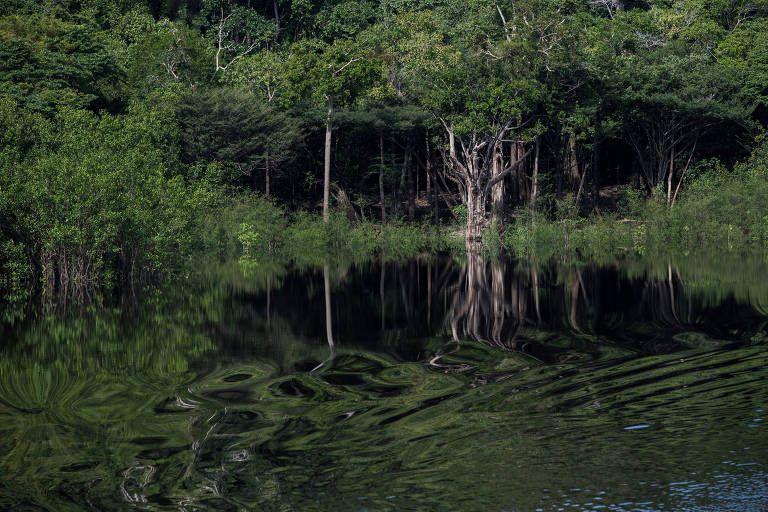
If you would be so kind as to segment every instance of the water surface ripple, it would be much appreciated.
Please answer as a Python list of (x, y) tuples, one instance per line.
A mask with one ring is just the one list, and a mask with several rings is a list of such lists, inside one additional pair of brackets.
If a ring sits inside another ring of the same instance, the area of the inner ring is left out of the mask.
[(657, 511), (759, 511), (768, 509), (768, 436), (765, 431), (768, 406), (768, 352), (766, 283), (747, 278), (701, 279), (698, 271), (668, 266), (638, 270), (621, 266), (536, 265), (468, 256), (458, 261), (450, 258), (278, 272), (229, 268), (198, 282), (156, 292), (116, 308), (88, 307), (44, 313), (4, 331), (0, 364), (0, 510), (95, 510), (276, 510)]

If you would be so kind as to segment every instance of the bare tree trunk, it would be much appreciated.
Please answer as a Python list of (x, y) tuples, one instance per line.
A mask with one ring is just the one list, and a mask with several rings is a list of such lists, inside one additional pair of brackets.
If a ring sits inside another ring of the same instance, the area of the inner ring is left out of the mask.
[[(566, 171), (566, 167), (565, 166), (561, 169), (558, 170), (560, 171), (556, 173), (555, 186), (555, 196), (559, 198), (562, 197), (563, 183), (564, 179), (564, 175)], [(563, 162), (567, 161), (567, 157), (563, 157)]]
[(413, 172), (415, 176), (415, 182), (414, 193), (415, 201), (419, 199), (420, 177), (420, 170), (418, 165), (416, 161), (414, 159), (414, 168)]
[(267, 197), (270, 196), (270, 159), (269, 150), (267, 150), (265, 157), (265, 194)]
[(472, 251), (476, 250), (481, 239), (483, 230), (485, 226), (486, 202), (486, 197), (481, 189), (476, 184), (472, 183), (467, 185), (466, 201), (467, 213), (467, 217), (466, 240), (467, 250)]
[(379, 178), (379, 195), (381, 206), (381, 217), (382, 227), (386, 222), (386, 210), (385, 203), (384, 180), (385, 161), (384, 158), (384, 131), (382, 128), (380, 131), (380, 170), (378, 180)]
[[(502, 227), (504, 211), (505, 182), (502, 180), (495, 185), (491, 188), (492, 204), (492, 217), (494, 222), (498, 228)], [(501, 149), (501, 145), (498, 145), (494, 153), (492, 168), (492, 179), (500, 174), (503, 166), (503, 155)]]
[[(400, 199), (400, 192), (401, 190), (403, 177), (401, 171), (401, 178), (400, 183), (393, 184), (392, 194), (393, 204), (391, 212), (393, 218), (397, 219), (399, 217), (401, 208)], [(393, 131), (391, 134), (392, 162), (392, 168), (396, 170), (397, 164), (395, 147), (396, 145), (395, 134)]]
[(326, 224), (329, 220), (329, 200), (330, 178), (331, 145), (332, 135), (332, 125), (334, 110), (333, 97), (329, 95), (327, 103), (328, 109), (325, 142), (324, 169), (323, 212), (323, 219)]
[(539, 165), (540, 143), (539, 137), (537, 135), (535, 142), (535, 152), (533, 168), (532, 183), (531, 193), (530, 200), (530, 208), (532, 213), (535, 213), (536, 209), (537, 194), (538, 188), (538, 173)]
[(432, 189), (433, 197), (434, 221), (435, 225), (440, 225), (439, 216), (438, 190), (437, 179), (435, 175), (430, 178), (434, 181)]
[(574, 135), (571, 133), (569, 137), (568, 160), (569, 182), (573, 184), (581, 181), (581, 177), (579, 171), (579, 164), (576, 149), (576, 143)]
[[(518, 204), (522, 205), (530, 200), (529, 189), (526, 177), (526, 168), (530, 166), (530, 162), (524, 162), (515, 168), (515, 179), (514, 181), (517, 194), (516, 195)], [(511, 165), (519, 161), (524, 153), (521, 142), (514, 142), (514, 161), (511, 160)]]
[(601, 119), (599, 109), (595, 117), (595, 135), (593, 147), (592, 170), (592, 195), (593, 209), (599, 212), (600, 170), (601, 172), (600, 153), (600, 145), (602, 136), (601, 131)]
[(695, 152), (696, 147), (698, 140), (698, 134), (694, 140), (692, 149), (688, 159), (684, 168), (681, 174), (681, 176), (678, 182), (671, 200), (670, 207), (673, 207), (681, 185), (683, 181), (688, 168)]
[(413, 179), (411, 165), (410, 165), (412, 156), (413, 146), (412, 140), (408, 136), (404, 151), (403, 156), (398, 194), (399, 197), (405, 197), (407, 200), (409, 220), (414, 220), (415, 216), (415, 207), (413, 193)]
[(569, 132), (567, 142), (565, 146), (563, 158), (563, 173), (559, 174), (557, 187), (558, 189), (558, 196), (561, 197), (564, 188), (569, 192), (573, 192), (575, 184), (579, 183), (580, 179), (578, 161), (576, 153), (576, 146), (574, 134)]
[[(520, 170), (518, 166), (515, 171), (513, 178), (511, 180), (511, 185), (512, 189), (510, 195), (513, 202), (513, 206), (516, 206), (519, 202), (519, 174)], [(518, 143), (515, 141), (511, 143), (510, 152), (510, 157), (509, 166), (513, 165), (517, 162), (518, 158)]]
[(410, 137), (406, 147), (404, 166), (407, 178), (408, 213), (408, 217), (410, 221), (415, 221), (415, 196), (417, 189), (415, 191), (414, 174), (414, 167), (416, 166), (411, 165), (413, 146)]
[(425, 137), (426, 143), (425, 167), (426, 179), (426, 198), (428, 202), (431, 195), (431, 166), (429, 136), (429, 132), (427, 128)]
[(671, 207), (672, 193), (672, 184), (674, 169), (674, 160), (675, 156), (674, 145), (671, 149), (669, 161), (669, 168), (666, 187), (667, 197), (666, 199), (667, 207)]
[(578, 206), (579, 204), (580, 199), (582, 192), (584, 183), (588, 168), (589, 164), (587, 164), (587, 168), (583, 169), (581, 175), (577, 192), (574, 205)]

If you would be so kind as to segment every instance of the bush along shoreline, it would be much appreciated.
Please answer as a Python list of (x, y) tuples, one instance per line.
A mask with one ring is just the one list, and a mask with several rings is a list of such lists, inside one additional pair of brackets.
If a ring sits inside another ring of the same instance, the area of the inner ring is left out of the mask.
[(631, 255), (636, 258), (654, 258), (712, 252), (736, 254), (768, 255), (768, 141), (762, 139), (750, 158), (728, 170), (715, 161), (703, 163), (678, 199), (671, 205), (667, 204), (664, 189), (659, 189), (649, 198), (632, 188), (624, 189), (616, 211), (582, 217), (574, 206), (572, 195), (555, 202), (551, 215), (531, 215), (529, 211), (519, 212), (514, 221), (503, 230), (491, 225), (482, 238), (487, 247), (503, 247), (521, 257), (536, 257), (543, 260), (566, 257), (600, 260)]

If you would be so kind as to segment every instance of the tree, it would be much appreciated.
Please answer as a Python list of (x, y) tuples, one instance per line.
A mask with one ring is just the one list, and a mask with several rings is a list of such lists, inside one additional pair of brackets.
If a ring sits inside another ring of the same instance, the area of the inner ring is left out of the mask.
[(499, 155), (505, 138), (511, 131), (523, 128), (525, 117), (530, 124), (529, 112), (541, 94), (539, 84), (526, 68), (512, 59), (517, 49), (504, 41), (490, 48), (467, 48), (446, 44), (430, 13), (403, 15), (397, 19), (402, 35), (394, 49), (401, 63), (399, 72), (408, 90), (440, 123), (448, 140), (446, 158), (452, 171), (451, 178), (459, 188), (462, 200), (467, 209), (466, 239), (468, 248), (474, 248), (480, 238), (486, 222), (487, 201), (492, 188), (518, 167), (533, 152), (535, 145), (506, 165), (500, 163)]
[[(257, 53), (246, 56), (229, 69), (229, 70), (221, 79), (226, 83), (246, 88), (254, 95), (256, 101), (273, 109), (280, 101), (281, 97), (285, 95), (288, 85), (285, 70), (285, 56), (274, 51), (263, 50)], [(271, 147), (267, 146), (264, 158), (265, 180), (265, 195), (270, 196), (271, 172), (271, 166), (274, 160), (270, 154)]]
[(288, 159), (301, 136), (300, 131), (288, 117), (268, 104), (260, 102), (246, 91), (217, 88), (195, 92), (180, 107), (178, 113), (179, 118), (183, 161), (190, 165), (204, 166), (216, 162), (224, 172), (220, 179), (227, 184), (238, 184), (243, 176), (248, 176), (252, 187), (256, 186), (256, 169), (267, 164), (269, 160), (279, 163)]
[(239, 5), (236, 0), (202, 0), (201, 12), (209, 21), (208, 35), (213, 40), (214, 50), (214, 76), (221, 71), (225, 71), (232, 64), (243, 57), (260, 48), (266, 47), (273, 38), (276, 31), (276, 26), (277, 21), (266, 18), (250, 7), (250, 2), (245, 6)]
[(692, 51), (686, 46), (671, 43), (662, 47), (643, 52), (625, 59), (618, 80), (622, 96), (627, 134), (637, 157), (649, 193), (655, 193), (657, 186), (665, 185), (667, 206), (673, 203), (674, 187), (675, 163), (679, 156), (688, 155), (690, 161), (699, 140), (709, 130), (720, 123), (730, 123), (735, 126), (746, 123), (751, 112), (751, 105), (746, 101), (732, 72), (712, 61), (707, 55)]
[(305, 41), (293, 45), (287, 67), (294, 97), (302, 95), (310, 97), (313, 101), (324, 103), (327, 111), (326, 122), (324, 161), (323, 200), (323, 219), (327, 222), (329, 218), (329, 201), (331, 158), (331, 144), (335, 109), (339, 106), (351, 103), (359, 92), (377, 76), (377, 65), (364, 47), (350, 39), (337, 39), (331, 44), (315, 41)]
[(37, 111), (53, 114), (58, 108), (64, 106), (96, 109), (111, 106), (120, 99), (121, 69), (108, 50), (107, 44), (102, 35), (85, 26), (72, 24), (53, 18), (41, 16), (7, 16), (0, 19), (0, 62), (4, 62), (0, 69), (0, 96), (10, 98)]
[[(11, 100), (0, 100), (0, 124), (9, 127), (0, 137), (16, 148), (7, 148), (0, 156), (0, 211), (4, 234), (21, 244), (45, 290), (80, 294), (93, 287), (110, 283), (118, 276), (137, 278), (144, 272), (173, 272), (181, 270), (195, 243), (195, 227), (201, 216), (201, 208), (209, 207), (210, 190), (202, 184), (187, 187), (183, 179), (166, 165), (167, 157), (162, 149), (175, 135), (175, 124), (167, 122), (178, 99), (172, 90), (156, 101), (132, 104), (127, 115), (114, 116), (103, 112), (98, 117), (90, 112), (63, 107), (51, 120), (31, 116)], [(34, 130), (34, 145), (24, 138), (19, 129)]]
[(182, 23), (163, 18), (155, 22), (148, 15), (132, 11), (123, 18), (125, 24), (116, 28), (112, 33), (120, 41), (115, 46), (125, 54), (128, 81), (134, 96), (143, 97), (156, 88), (165, 88), (176, 82), (192, 87), (205, 82), (210, 55), (205, 41), (198, 32)]

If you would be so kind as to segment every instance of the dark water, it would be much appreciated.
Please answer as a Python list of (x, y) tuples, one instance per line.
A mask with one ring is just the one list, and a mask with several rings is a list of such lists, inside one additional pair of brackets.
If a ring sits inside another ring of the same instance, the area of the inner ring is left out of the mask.
[(204, 279), (127, 301), (119, 307), (60, 308), (5, 329), (0, 347), (0, 510), (278, 510), (458, 510), (477, 511), (591, 510), (760, 511), (768, 509), (768, 285), (765, 264), (706, 261), (596, 266), (556, 264), (544, 265), (463, 257), (289, 271), (260, 264), (225, 267)]

